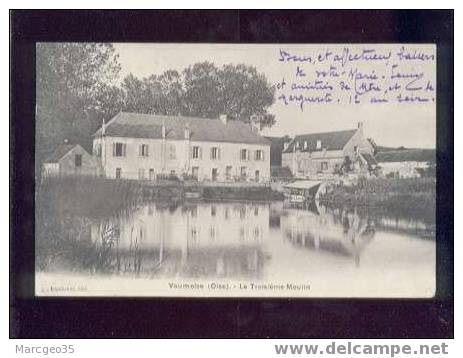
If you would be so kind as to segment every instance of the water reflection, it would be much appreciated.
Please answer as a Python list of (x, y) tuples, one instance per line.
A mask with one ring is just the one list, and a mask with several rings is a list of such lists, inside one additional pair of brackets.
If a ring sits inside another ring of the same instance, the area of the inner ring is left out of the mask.
[(374, 238), (375, 232), (375, 225), (374, 221), (366, 217), (361, 217), (356, 211), (350, 212), (346, 209), (333, 211), (329, 212), (326, 208), (315, 205), (304, 210), (287, 208), (288, 214), (283, 221), (282, 228), (285, 238), (291, 242), (294, 246), (305, 249), (319, 251), (323, 251), (335, 255), (350, 257), (355, 261), (356, 265), (360, 265), (360, 253), (369, 242)]
[[(432, 229), (426, 224), (393, 219), (367, 213), (358, 209), (349, 210), (345, 208), (330, 209), (314, 203), (305, 207), (288, 206), (281, 202), (269, 203), (200, 203), (177, 205), (157, 205), (153, 203), (142, 206), (131, 213), (92, 223), (91, 228), (91, 242), (97, 257), (91, 266), (91, 271), (157, 278), (189, 277), (194, 278), (269, 278), (277, 272), (279, 265), (286, 269), (303, 270), (308, 263), (294, 261), (294, 255), (308, 254), (326, 260), (334, 260), (339, 263), (351, 262), (352, 267), (362, 267), (363, 257), (372, 258), (379, 253), (365, 253), (379, 232), (386, 234), (377, 247), (386, 247), (378, 254), (391, 262), (395, 260), (402, 264), (406, 259), (417, 260), (414, 248), (420, 249), (426, 241), (419, 238), (424, 231), (432, 236)], [(389, 232), (399, 232), (398, 243), (389, 244), (385, 241)], [(407, 245), (401, 252), (397, 249), (403, 243)]]
[[(92, 227), (92, 240), (96, 246), (101, 243), (99, 250), (105, 258), (103, 268), (110, 267), (119, 273), (131, 273), (158, 276), (176, 277), (180, 276), (195, 277), (259, 277), (263, 264), (262, 240), (268, 233), (269, 207), (264, 205), (239, 203), (230, 205), (216, 204), (196, 204), (167, 209), (150, 204), (139, 209), (129, 218), (120, 218), (104, 223), (95, 223)], [(112, 232), (111, 240), (105, 237)], [(112, 225), (112, 231), (108, 230), (107, 225)]]

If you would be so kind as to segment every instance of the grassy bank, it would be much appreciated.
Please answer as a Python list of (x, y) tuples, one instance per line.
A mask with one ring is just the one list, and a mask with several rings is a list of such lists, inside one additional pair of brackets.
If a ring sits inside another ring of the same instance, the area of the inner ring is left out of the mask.
[(325, 204), (330, 205), (353, 207), (356, 206), (365, 206), (372, 207), (379, 211), (389, 215), (418, 219), (431, 223), (435, 222), (436, 208), (436, 182), (434, 178), (414, 178), (406, 179), (376, 178), (374, 179), (365, 179), (359, 180), (358, 184), (353, 186), (336, 186), (328, 193), (321, 196), (320, 201)]
[(58, 178), (50, 178), (43, 182), (38, 188), (36, 196), (36, 206), (38, 211), (66, 213), (93, 218), (104, 217), (131, 207), (140, 203), (147, 199), (154, 199), (177, 200), (181, 197), (181, 189), (178, 184), (166, 185), (159, 187), (147, 188), (137, 181), (121, 180), (114, 180), (101, 178), (85, 177), (62, 177)]

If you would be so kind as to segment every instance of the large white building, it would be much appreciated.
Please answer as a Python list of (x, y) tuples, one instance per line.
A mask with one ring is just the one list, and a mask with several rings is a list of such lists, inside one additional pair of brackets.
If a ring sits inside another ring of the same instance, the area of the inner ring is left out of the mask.
[(268, 180), (270, 176), (270, 142), (251, 129), (249, 125), (239, 121), (227, 121), (226, 116), (222, 116), (218, 119), (210, 119), (174, 116), (152, 115), (120, 112), (94, 134), (93, 147), (94, 155), (99, 158), (104, 175), (109, 178), (118, 178), (154, 180), (158, 174), (169, 175), (181, 175), (186, 174), (199, 180), (226, 181), (244, 180), (258, 182)]

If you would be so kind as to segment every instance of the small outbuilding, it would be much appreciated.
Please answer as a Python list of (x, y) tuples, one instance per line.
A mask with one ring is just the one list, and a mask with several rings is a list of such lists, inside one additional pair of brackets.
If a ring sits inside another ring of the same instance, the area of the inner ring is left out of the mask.
[(99, 169), (98, 161), (79, 144), (69, 144), (65, 143), (60, 145), (47, 157), (42, 166), (42, 171), (43, 177), (58, 176), (83, 175), (95, 176), (99, 174)]
[(395, 150), (382, 151), (376, 154), (375, 158), (380, 168), (381, 175), (398, 178), (409, 178), (425, 176), (435, 165), (436, 161), (436, 153), (435, 149), (401, 149)]

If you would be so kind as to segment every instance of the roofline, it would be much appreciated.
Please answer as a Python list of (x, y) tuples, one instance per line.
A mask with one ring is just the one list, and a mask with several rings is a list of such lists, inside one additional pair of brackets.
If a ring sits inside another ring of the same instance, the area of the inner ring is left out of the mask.
[(293, 142), (297, 138), (305, 136), (318, 135), (325, 135), (339, 133), (344, 132), (348, 132), (352, 131), (353, 132), (357, 132), (359, 128), (355, 128), (353, 129), (349, 129), (333, 131), (325, 132), (319, 132), (302, 134), (296, 135), (293, 140)]
[[(329, 151), (340, 151), (344, 150), (344, 147), (351, 141), (353, 136), (357, 133), (360, 128), (356, 128), (354, 129), (349, 129), (336, 131), (324, 132), (311, 133), (296, 135), (289, 143), (288, 147), (284, 150), (282, 151), (283, 155), (285, 153), (291, 153), (295, 152), (293, 150), (289, 150), (289, 147), (297, 140), (306, 136), (328, 135), (340, 133), (345, 132), (353, 132), (351, 136), (348, 140), (344, 145), (342, 149), (326, 149), (327, 153)], [(309, 152), (311, 151), (307, 150), (300, 149), (299, 152)]]
[[(73, 146), (68, 149), (64, 154), (60, 156), (57, 160), (60, 160), (69, 154), (74, 148), (78, 146), (83, 149), (83, 150), (89, 154), (79, 143), (75, 143), (77, 144), (67, 144), (68, 145), (69, 145)], [(44, 161), (44, 163), (55, 163), (57, 162)], [(65, 144), (64, 144), (61, 145), (67, 145)]]
[[(222, 140), (208, 141), (210, 140), (198, 140), (190, 139), (191, 142), (204, 143), (215, 143), (213, 142), (222, 143), (238, 144), (249, 145), (260, 145), (271, 146), (271, 144), (268, 140), (266, 143), (259, 142), (261, 143), (254, 142), (252, 143), (236, 141)], [(106, 138), (123, 138), (130, 139), (151, 140), (162, 140), (162, 138), (139, 137), (133, 137), (114, 135), (105, 135)], [(182, 142), (186, 139), (178, 139), (166, 138), (167, 140), (172, 141)], [(94, 138), (94, 140), (98, 140), (100, 138)]]

